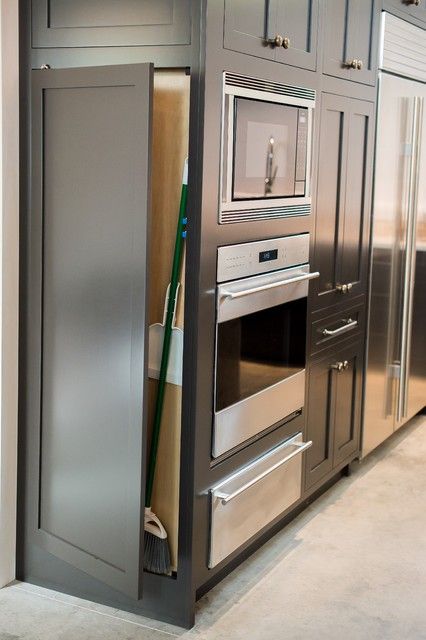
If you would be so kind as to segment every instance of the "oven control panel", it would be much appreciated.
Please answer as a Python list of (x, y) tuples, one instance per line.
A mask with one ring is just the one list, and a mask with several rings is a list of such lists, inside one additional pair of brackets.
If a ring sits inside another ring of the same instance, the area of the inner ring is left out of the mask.
[(219, 247), (217, 265), (217, 283), (260, 274), (276, 270), (309, 263), (309, 248), (310, 234), (301, 234), (235, 245)]

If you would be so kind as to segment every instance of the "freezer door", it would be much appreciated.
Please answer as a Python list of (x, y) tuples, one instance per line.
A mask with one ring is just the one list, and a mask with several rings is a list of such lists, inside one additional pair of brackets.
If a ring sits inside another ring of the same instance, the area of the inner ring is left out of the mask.
[(401, 424), (417, 413), (426, 406), (426, 258), (426, 112), (426, 85), (416, 83), (417, 103), (417, 131), (418, 141), (417, 150), (418, 156), (415, 168), (415, 192), (413, 196), (413, 233), (412, 237), (411, 278), (412, 293), (411, 298), (410, 330), (407, 343), (407, 377), (405, 385), (401, 384), (402, 388)]

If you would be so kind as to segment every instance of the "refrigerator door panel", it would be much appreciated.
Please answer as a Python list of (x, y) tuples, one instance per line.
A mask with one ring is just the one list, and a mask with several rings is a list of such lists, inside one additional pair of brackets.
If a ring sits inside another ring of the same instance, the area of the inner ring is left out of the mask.
[(363, 455), (367, 454), (392, 434), (396, 427), (397, 400), (399, 395), (399, 378), (401, 369), (402, 329), (406, 315), (404, 311), (404, 281), (406, 261), (409, 257), (406, 241), (409, 233), (410, 187), (410, 169), (412, 162), (412, 128), (414, 99), (425, 86), (421, 83), (383, 73), (379, 77), (379, 104), (376, 152), (374, 206), (373, 222), (368, 360), (366, 375), (364, 418)]
[(418, 178), (418, 186), (416, 200), (416, 214), (413, 250), (413, 269), (414, 281), (411, 329), (411, 343), (409, 353), (408, 379), (405, 416), (402, 420), (403, 423), (426, 406), (426, 256), (426, 85), (415, 83), (418, 97), (421, 102), (419, 116), (419, 151), (417, 172)]

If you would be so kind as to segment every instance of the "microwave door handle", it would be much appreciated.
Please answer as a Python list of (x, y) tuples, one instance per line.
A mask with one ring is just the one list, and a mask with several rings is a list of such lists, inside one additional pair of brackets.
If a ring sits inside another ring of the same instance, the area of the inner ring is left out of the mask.
[(220, 294), (222, 298), (238, 299), (239, 298), (267, 290), (287, 285), (299, 282), (311, 280), (319, 277), (320, 273), (318, 272), (313, 272), (311, 273), (305, 274), (282, 280), (276, 282), (255, 287), (236, 292), (232, 292), (224, 290)]

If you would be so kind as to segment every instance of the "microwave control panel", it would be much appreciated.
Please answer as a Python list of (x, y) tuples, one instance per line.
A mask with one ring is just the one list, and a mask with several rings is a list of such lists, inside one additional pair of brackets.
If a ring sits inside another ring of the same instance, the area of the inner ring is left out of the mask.
[(222, 246), (218, 248), (217, 272), (217, 282), (219, 283), (260, 274), (276, 270), (309, 263), (309, 248), (310, 234), (302, 234), (235, 245)]

